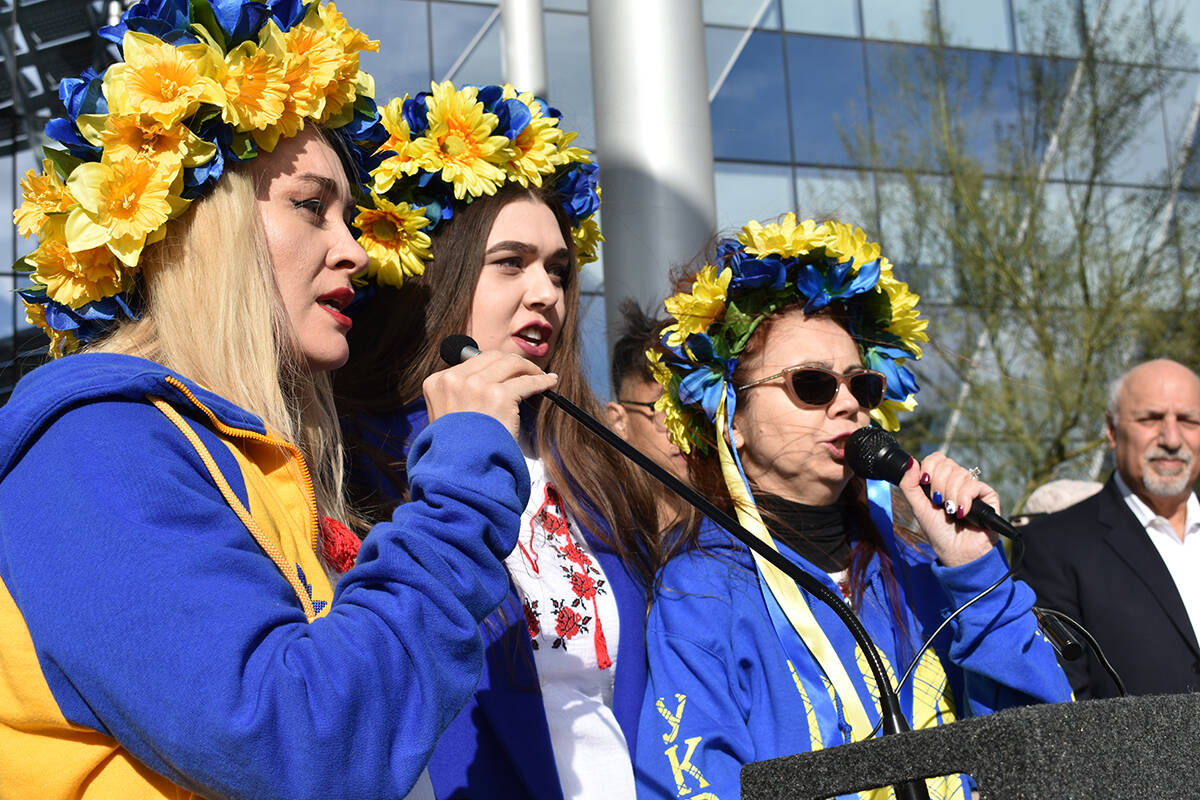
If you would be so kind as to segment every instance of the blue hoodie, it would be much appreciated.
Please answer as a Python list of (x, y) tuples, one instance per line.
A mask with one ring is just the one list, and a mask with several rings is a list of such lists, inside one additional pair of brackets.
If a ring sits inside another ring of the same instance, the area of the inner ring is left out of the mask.
[(416, 781), (439, 736), (474, 689), (484, 663), (479, 624), (508, 593), (502, 559), (513, 547), (530, 486), (519, 446), (497, 421), (479, 414), (455, 414), (431, 424), (414, 442), (408, 466), (413, 499), (365, 538), (356, 565), (332, 590), (314, 554), (317, 520), (307, 468), (252, 415), (153, 362), (116, 354), (81, 354), (46, 365), (26, 376), (0, 414), (0, 786), (28, 797), (186, 797), (188, 790), (211, 798), (403, 797)]

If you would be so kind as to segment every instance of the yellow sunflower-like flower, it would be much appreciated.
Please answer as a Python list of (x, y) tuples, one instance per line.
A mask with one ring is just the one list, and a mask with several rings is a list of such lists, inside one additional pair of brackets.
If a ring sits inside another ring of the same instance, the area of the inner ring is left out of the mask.
[(571, 235), (576, 247), (577, 259), (578, 266), (596, 261), (598, 257), (598, 251), (599, 243), (604, 241), (599, 225), (594, 216), (582, 220), (580, 224), (571, 229)]
[(678, 321), (663, 330), (668, 335), (667, 346), (676, 347), (683, 343), (689, 335), (706, 331), (709, 326), (724, 310), (728, 288), (732, 275), (732, 269), (726, 268), (719, 272), (717, 266), (709, 264), (702, 268), (694, 281), (691, 293), (680, 293), (664, 301), (665, 309)]
[(382, 123), (389, 134), (389, 139), (379, 149), (396, 152), (373, 170), (374, 191), (380, 194), (388, 192), (396, 182), (404, 176), (415, 174), (419, 168), (409, 152), (411, 137), (410, 127), (403, 117), (403, 103), (411, 97), (407, 94), (403, 97), (393, 98), (381, 111)]
[(811, 219), (798, 223), (795, 214), (789, 212), (780, 222), (763, 225), (757, 221), (751, 221), (743, 227), (738, 236), (738, 240), (749, 254), (759, 257), (774, 253), (786, 257), (793, 257), (806, 254), (818, 247), (824, 246), (826, 239), (826, 225), (817, 223)]
[(75, 167), (66, 186), (79, 203), (66, 218), (66, 238), (72, 251), (79, 252), (106, 245), (127, 266), (136, 266), (142, 249), (148, 242), (161, 237), (164, 223), (188, 207), (174, 187), (182, 184), (182, 175), (175, 168), (174, 161), (164, 164), (138, 159), (125, 159), (108, 163), (85, 163)]
[(563, 131), (558, 143), (558, 150), (552, 160), (557, 165), (561, 165), (573, 163), (592, 163), (589, 151), (584, 148), (569, 146), (577, 137), (579, 133), (572, 131)]
[(33, 279), (47, 288), (47, 294), (52, 300), (75, 310), (85, 304), (119, 293), (122, 289), (122, 271), (118, 261), (107, 247), (102, 246), (74, 253), (69, 249), (65, 233), (66, 221), (61, 215), (51, 220), (38, 248), (24, 259), (35, 269)]
[(175, 46), (150, 35), (127, 30), (122, 43), (125, 60), (109, 67), (103, 79), (103, 89), (110, 113), (119, 114), (145, 113), (163, 126), (171, 126), (194, 113), (202, 102), (220, 106), (223, 100), (223, 92), (215, 77), (215, 69), (207, 47), (202, 44)]
[(57, 358), (70, 353), (77, 349), (80, 343), (73, 333), (69, 331), (60, 331), (53, 328), (48, 324), (45, 318), (45, 307), (37, 303), (32, 303), (22, 298), (25, 310), (26, 320), (29, 324), (41, 329), (51, 339), (48, 353), (51, 358)]
[(671, 389), (673, 378), (670, 368), (662, 362), (662, 354), (653, 349), (648, 349), (645, 353), (653, 377), (664, 389), (663, 394), (655, 401), (654, 410), (665, 414), (665, 426), (670, 440), (685, 454), (691, 453), (691, 439), (685, 413), (675, 400), (675, 396)]
[(862, 229), (837, 221), (830, 221), (824, 225), (827, 232), (826, 247), (827, 255), (834, 256), (839, 264), (853, 258), (856, 269), (880, 257), (880, 246), (876, 243), (870, 242)]
[(890, 431), (896, 431), (900, 430), (899, 412), (910, 412), (916, 407), (917, 403), (915, 396), (910, 394), (904, 402), (887, 399), (877, 408), (869, 412), (872, 419), (884, 429)]
[(507, 137), (493, 135), (498, 121), (496, 116), (485, 111), (483, 104), (477, 100), (477, 89), (469, 86), (455, 92), (452, 82), (433, 84), (431, 94), (427, 101), (428, 113), (428, 131), (410, 144), (409, 151), (419, 167), (432, 172), (440, 171), (442, 179), (453, 186), (455, 198), (460, 199), (493, 194), (504, 183), (505, 173), (502, 167), (511, 157)]
[(921, 343), (930, 341), (927, 332), (928, 320), (921, 318), (917, 306), (920, 297), (911, 291), (907, 284), (888, 274), (881, 276), (877, 287), (888, 295), (891, 308), (892, 318), (887, 330), (900, 338), (907, 348), (911, 350), (916, 358), (920, 358), (922, 354)]
[(559, 142), (563, 137), (556, 118), (545, 116), (541, 105), (529, 91), (518, 96), (511, 85), (505, 84), (503, 99), (517, 99), (532, 111), (532, 119), (511, 143), (512, 157), (505, 165), (505, 169), (511, 179), (523, 186), (533, 185), (540, 188), (544, 176), (554, 172), (558, 164), (565, 163), (559, 151)]
[(358, 207), (359, 213), (353, 224), (362, 232), (359, 241), (370, 257), (368, 274), (382, 283), (400, 288), (406, 278), (423, 274), (426, 262), (432, 258), (431, 239), (423, 229), (428, 226), (429, 220), (420, 208), (415, 208), (404, 202), (394, 204), (376, 195), (373, 199), (377, 208)]
[(103, 114), (99, 115), (80, 115), (76, 122), (85, 139), (104, 149), (104, 160), (111, 161), (130, 159), (141, 159), (162, 164), (168, 159), (174, 159), (184, 167), (196, 167), (208, 162), (217, 153), (216, 145), (197, 136), (185, 125), (163, 126), (148, 115), (134, 114), (123, 115)]
[(21, 182), (23, 202), (13, 213), (14, 222), (22, 236), (26, 238), (41, 232), (52, 215), (68, 212), (75, 205), (75, 201), (58, 175), (51, 160), (43, 160), (43, 173), (39, 174), (32, 170), (27, 171)]
[(220, 50), (215, 44), (210, 44), (212, 58), (218, 66), (219, 80), (226, 96), (221, 110), (223, 120), (242, 132), (265, 129), (276, 124), (283, 117), (288, 86), (285, 80), (285, 65), (282, 60), (247, 40), (222, 57)]

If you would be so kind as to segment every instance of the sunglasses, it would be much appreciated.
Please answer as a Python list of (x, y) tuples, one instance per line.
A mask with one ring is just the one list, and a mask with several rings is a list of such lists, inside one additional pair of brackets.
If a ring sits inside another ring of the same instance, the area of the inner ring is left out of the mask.
[(876, 371), (865, 370), (844, 374), (823, 368), (810, 366), (793, 366), (771, 375), (736, 388), (737, 391), (760, 385), (780, 377), (784, 378), (783, 386), (793, 402), (802, 407), (823, 408), (833, 402), (841, 385), (845, 384), (862, 409), (871, 410), (879, 407), (884, 398), (886, 379), (884, 375)]

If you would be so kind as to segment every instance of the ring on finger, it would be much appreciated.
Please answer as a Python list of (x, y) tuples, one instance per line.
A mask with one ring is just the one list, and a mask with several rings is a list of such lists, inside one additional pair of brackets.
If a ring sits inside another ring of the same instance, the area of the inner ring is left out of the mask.
[(976, 466), (968, 469), (967, 471), (971, 478), (975, 480), (980, 480), (981, 471), (980, 467)]

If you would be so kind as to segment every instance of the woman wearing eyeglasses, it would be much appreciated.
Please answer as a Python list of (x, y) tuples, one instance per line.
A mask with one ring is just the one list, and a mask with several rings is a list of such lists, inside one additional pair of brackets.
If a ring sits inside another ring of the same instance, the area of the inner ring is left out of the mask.
[[(996, 492), (939, 452), (911, 465), (900, 486), (894, 516), (891, 487), (856, 478), (844, 459), (847, 437), (871, 422), (895, 430), (898, 412), (914, 408), (917, 385), (904, 362), (918, 358), (926, 335), (912, 295), (860, 230), (835, 222), (798, 221), (790, 214), (779, 224), (748, 223), (736, 240), (721, 241), (711, 262), (682, 282), (684, 290), (666, 302), (674, 319), (652, 359), (670, 435), (689, 456), (690, 477), (697, 488), (783, 555), (842, 595), (859, 616), (894, 676), (901, 675), (946, 614), (1004, 576), (1008, 566), (992, 535), (961, 521), (974, 499), (997, 505)], [(661, 571), (647, 629), (650, 676), (636, 760), (640, 797), (737, 797), (740, 767), (745, 763), (867, 739), (879, 719), (876, 685), (846, 628), (830, 609), (804, 595), (794, 582), (706, 519), (687, 525)], [(1033, 592), (1008, 578), (961, 614), (920, 658), (913, 676), (899, 690), (902, 708), (915, 729), (1014, 705), (1070, 699), (1069, 687), (1032, 614)], [(963, 797), (968, 779), (954, 776), (928, 782), (931, 797)]]

